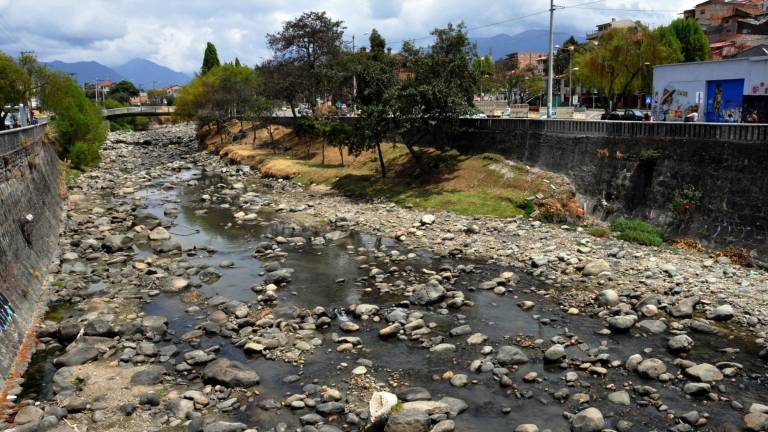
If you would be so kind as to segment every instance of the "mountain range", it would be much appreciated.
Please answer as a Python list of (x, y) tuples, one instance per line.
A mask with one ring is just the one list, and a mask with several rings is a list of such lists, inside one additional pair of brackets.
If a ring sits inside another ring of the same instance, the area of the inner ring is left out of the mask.
[(94, 61), (86, 61), (69, 63), (60, 61), (53, 61), (46, 64), (50, 68), (72, 74), (78, 83), (82, 85), (87, 82), (93, 82), (97, 80), (109, 80), (115, 82), (125, 79), (133, 82), (135, 86), (145, 89), (164, 87), (174, 84), (184, 85), (193, 78), (185, 73), (175, 71), (166, 67), (145, 59), (133, 59), (119, 66), (109, 67)]
[[(491, 37), (479, 38), (470, 38), (476, 45), (478, 54), (483, 55), (490, 54), (494, 60), (504, 58), (508, 53), (515, 52), (548, 52), (549, 35), (548, 30), (542, 29), (530, 29), (514, 35), (500, 34)], [(562, 45), (572, 34), (579, 42), (583, 42), (585, 38), (568, 32), (554, 32), (554, 43)]]

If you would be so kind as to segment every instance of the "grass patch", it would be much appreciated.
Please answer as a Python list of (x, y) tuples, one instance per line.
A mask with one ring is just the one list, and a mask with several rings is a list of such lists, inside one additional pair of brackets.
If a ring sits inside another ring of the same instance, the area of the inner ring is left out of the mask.
[[(216, 147), (234, 162), (251, 165), (264, 175), (279, 178), (289, 178), (303, 185), (313, 184), (363, 199), (386, 199), (402, 206), (411, 206), (423, 209), (444, 210), (463, 215), (480, 215), (507, 218), (530, 215), (538, 209), (542, 215), (547, 209), (554, 208), (569, 212), (574, 208), (575, 194), (571, 185), (565, 178), (510, 162), (496, 154), (463, 155), (454, 150), (444, 151), (428, 148), (417, 148), (424, 162), (418, 166), (403, 144), (384, 143), (381, 147), (387, 173), (387, 178), (381, 178), (379, 162), (374, 152), (351, 155), (328, 145), (324, 146), (325, 154), (323, 163), (321, 140), (296, 136), (290, 129), (273, 127), (274, 143), (264, 129), (252, 130), (246, 123), (246, 132), (241, 140), (229, 145), (231, 137), (241, 130), (238, 123), (225, 132), (227, 139), (212, 132), (202, 139), (211, 147)], [(542, 194), (548, 199), (531, 202), (526, 198)]]
[(609, 237), (611, 233), (610, 229), (603, 227), (596, 226), (588, 229), (588, 234), (594, 237), (601, 238), (605, 238)]
[(619, 218), (612, 222), (611, 229), (619, 234), (618, 238), (625, 241), (647, 246), (661, 246), (663, 243), (663, 231), (659, 228), (643, 221), (630, 219)]

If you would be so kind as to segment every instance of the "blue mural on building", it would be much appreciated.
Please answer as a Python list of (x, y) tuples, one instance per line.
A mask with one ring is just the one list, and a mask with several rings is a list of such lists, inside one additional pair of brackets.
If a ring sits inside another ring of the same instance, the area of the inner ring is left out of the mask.
[(12, 322), (13, 317), (15, 313), (10, 303), (6, 297), (0, 292), (0, 332), (7, 330), (10, 326)]
[(733, 79), (731, 80), (717, 80), (707, 81), (706, 94), (706, 110), (705, 117), (707, 122), (731, 122), (733, 123), (741, 121), (743, 100), (744, 84), (744, 79)]

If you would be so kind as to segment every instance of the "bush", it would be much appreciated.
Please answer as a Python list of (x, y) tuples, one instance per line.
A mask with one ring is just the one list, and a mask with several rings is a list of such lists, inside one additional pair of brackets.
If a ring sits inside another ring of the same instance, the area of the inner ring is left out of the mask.
[(82, 142), (78, 142), (69, 148), (68, 157), (72, 166), (79, 170), (86, 170), (98, 163), (100, 161), (99, 146)]
[(605, 238), (609, 236), (611, 232), (608, 228), (602, 227), (592, 227), (588, 230), (588, 234), (595, 237), (601, 238)]
[(633, 243), (650, 246), (660, 246), (663, 242), (663, 232), (660, 228), (645, 222), (638, 220), (634, 220), (619, 218), (612, 222), (611, 229), (619, 234), (618, 238)]

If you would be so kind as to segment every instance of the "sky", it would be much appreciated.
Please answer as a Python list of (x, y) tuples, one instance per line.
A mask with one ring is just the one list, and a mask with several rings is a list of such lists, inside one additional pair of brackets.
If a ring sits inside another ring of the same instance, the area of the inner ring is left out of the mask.
[[(345, 39), (350, 41), (355, 33), (357, 46), (366, 42), (366, 33), (375, 27), (396, 51), (405, 39), (417, 39), (417, 44), (427, 44), (430, 30), (463, 20), (470, 29), (470, 37), (483, 37), (501, 33), (514, 34), (529, 29), (545, 29), (548, 25), (548, 0), (218, 0), (38, 0), (30, 1), (0, 0), (0, 50), (13, 55), (23, 50), (33, 50), (41, 61), (59, 60), (68, 62), (94, 60), (112, 67), (134, 58), (145, 58), (176, 70), (190, 73), (199, 69), (206, 41), (213, 41), (223, 62), (238, 58), (245, 64), (257, 64), (271, 55), (265, 41), (265, 34), (279, 31), (282, 23), (310, 10), (323, 10), (333, 17), (345, 21)], [(639, 20), (653, 27), (669, 22), (684, 10), (696, 4), (696, 0), (559, 0), (556, 4), (567, 8), (556, 10), (555, 29), (583, 36), (596, 25), (612, 18)]]

